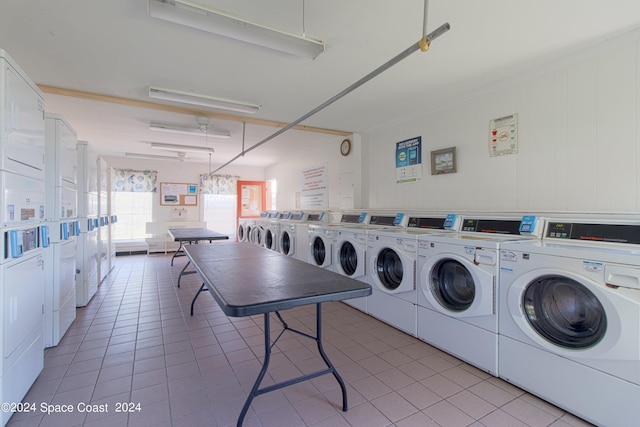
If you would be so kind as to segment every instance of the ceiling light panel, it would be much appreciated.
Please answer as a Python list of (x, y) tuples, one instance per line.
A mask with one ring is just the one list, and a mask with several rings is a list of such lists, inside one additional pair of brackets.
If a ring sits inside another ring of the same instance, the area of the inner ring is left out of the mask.
[(157, 142), (151, 142), (151, 148), (170, 151), (181, 152), (191, 152), (210, 153), (214, 153), (214, 149), (212, 147), (187, 145), (177, 144), (161, 143)]
[(314, 59), (325, 50), (324, 43), (319, 40), (290, 32), (258, 24), (216, 9), (209, 8), (184, 0), (149, 0), (149, 14), (153, 17), (252, 44), (294, 55)]
[(225, 139), (230, 138), (230, 132), (227, 130), (216, 129), (205, 127), (200, 128), (185, 126), (164, 123), (152, 122), (149, 127), (150, 130), (181, 134), (203, 136)]
[(145, 159), (160, 160), (184, 160), (187, 154), (183, 153), (181, 154), (183, 155), (173, 156), (158, 155), (139, 153), (134, 153), (126, 152), (124, 156), (131, 158)]
[(261, 109), (259, 105), (246, 102), (214, 97), (188, 92), (152, 86), (149, 89), (149, 97), (169, 101), (224, 110), (252, 114), (257, 113)]

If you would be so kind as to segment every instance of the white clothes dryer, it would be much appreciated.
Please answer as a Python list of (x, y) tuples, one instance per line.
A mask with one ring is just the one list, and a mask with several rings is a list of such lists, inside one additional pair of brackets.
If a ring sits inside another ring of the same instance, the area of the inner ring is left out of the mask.
[(592, 423), (605, 426), (629, 426), (637, 421), (640, 392), (640, 225), (604, 223), (599, 224), (549, 220), (542, 242), (506, 243), (500, 251), (499, 373), (502, 378)]
[[(531, 239), (520, 234), (524, 220), (510, 219), (486, 219), (464, 218), (460, 233), (418, 236), (419, 269), (417, 337), (493, 375), (498, 375), (498, 336), (497, 277), (499, 272), (498, 253), (501, 244), (509, 241)], [(536, 217), (528, 217), (527, 221), (538, 222)]]
[[(42, 370), (44, 361), (43, 351), (44, 347), (44, 338), (43, 309), (46, 277), (44, 269), (43, 244), (49, 241), (41, 235), (47, 229), (47, 225), (37, 227), (2, 230), (3, 240), (0, 261), (0, 283), (4, 284), (0, 297), (0, 354), (0, 396), (4, 402), (20, 403)], [(11, 411), (2, 411), (2, 425), (6, 424), (11, 415)]]
[(394, 221), (394, 227), (376, 230), (370, 230), (367, 237), (367, 250), (368, 264), (367, 279), (372, 288), (372, 293), (367, 299), (367, 310), (369, 314), (413, 336), (417, 336), (417, 295), (416, 286), (417, 238), (420, 234), (435, 233), (446, 233), (444, 226), (445, 217), (428, 217), (410, 216), (399, 213)]

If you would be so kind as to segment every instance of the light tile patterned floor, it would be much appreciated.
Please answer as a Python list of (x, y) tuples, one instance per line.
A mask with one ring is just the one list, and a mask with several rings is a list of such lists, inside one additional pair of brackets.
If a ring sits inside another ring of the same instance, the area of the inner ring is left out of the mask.
[[(176, 288), (177, 275), (186, 261), (183, 257), (171, 267), (168, 255), (118, 257), (116, 265), (88, 306), (78, 310), (76, 321), (58, 346), (45, 351), (45, 368), (23, 401), (36, 404), (36, 412), (15, 414), (7, 425), (12, 427), (25, 426), (233, 426), (259, 370), (263, 351), (263, 317), (227, 318), (208, 294), (202, 294), (198, 300), (194, 317), (189, 316), (191, 300), (200, 283), (196, 275), (186, 276)], [(256, 397), (245, 420), (244, 426), (331, 426), (421, 426), (587, 426), (585, 422), (497, 378), (491, 376), (425, 343), (407, 335), (342, 303), (323, 304), (324, 347), (347, 384), (350, 410), (341, 412), (341, 393), (333, 376), (327, 375)], [(276, 344), (264, 385), (323, 368), (313, 341), (287, 332)], [(282, 313), (290, 326), (311, 332), (315, 321), (315, 306), (307, 306)], [(71, 405), (74, 412), (43, 415), (42, 405)], [(78, 403), (108, 406), (108, 413), (88, 413), (79, 411)], [(115, 412), (128, 403), (140, 405), (131, 412)]]

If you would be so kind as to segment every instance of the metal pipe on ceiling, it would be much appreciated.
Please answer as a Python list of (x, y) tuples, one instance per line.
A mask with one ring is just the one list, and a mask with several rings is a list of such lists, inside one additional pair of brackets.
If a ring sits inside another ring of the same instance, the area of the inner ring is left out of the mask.
[(418, 50), (427, 51), (431, 42), (445, 33), (450, 29), (449, 23), (445, 23), (429, 34), (424, 37), (396, 56), (331, 98), (320, 105), (284, 127), (250, 147), (240, 153), (213, 171), (215, 173), (242, 157), (247, 153), (282, 134), (340, 99), (412, 54)]

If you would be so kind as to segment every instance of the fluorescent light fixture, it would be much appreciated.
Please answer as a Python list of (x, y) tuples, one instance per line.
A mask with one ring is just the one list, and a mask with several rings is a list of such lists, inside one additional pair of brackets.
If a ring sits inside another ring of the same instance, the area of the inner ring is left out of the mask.
[(290, 32), (261, 25), (219, 10), (205, 7), (187, 0), (149, 0), (149, 15), (153, 17), (252, 44), (294, 55), (314, 59), (325, 50), (324, 43), (319, 40)]
[(151, 147), (155, 149), (159, 149), (163, 150), (181, 152), (195, 152), (214, 153), (214, 149), (211, 147), (174, 144), (155, 142), (151, 142)]
[(251, 114), (254, 114), (259, 111), (260, 107), (259, 105), (246, 102), (214, 97), (188, 92), (151, 86), (149, 89), (149, 97), (169, 101), (192, 105), (202, 106), (212, 108)]
[(124, 156), (131, 158), (147, 159), (158, 160), (179, 160), (181, 161), (185, 159), (187, 153), (180, 153), (176, 156), (170, 156), (158, 155), (138, 153), (134, 153), (126, 152)]
[(230, 132), (227, 130), (222, 130), (206, 127), (208, 126), (197, 127), (193, 127), (169, 124), (163, 123), (151, 122), (149, 128), (150, 130), (181, 134), (204, 136), (225, 139), (230, 138)]

